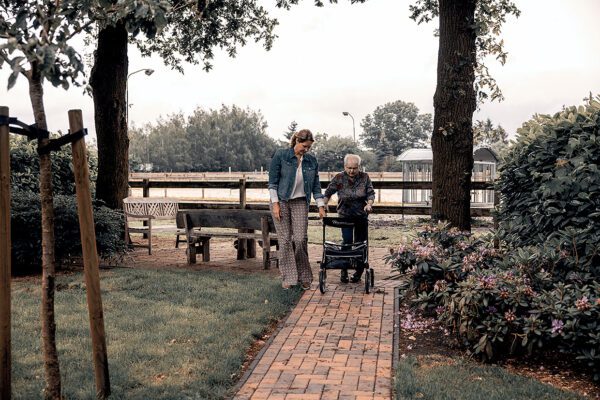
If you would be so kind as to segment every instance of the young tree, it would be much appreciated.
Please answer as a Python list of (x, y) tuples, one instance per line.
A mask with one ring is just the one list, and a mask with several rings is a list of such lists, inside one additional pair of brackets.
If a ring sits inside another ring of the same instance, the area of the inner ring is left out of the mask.
[(491, 146), (497, 143), (508, 144), (508, 135), (504, 128), (499, 124), (496, 128), (490, 118), (488, 118), (484, 121), (480, 120), (475, 123), (473, 127), (473, 135), (474, 145), (487, 146)]
[(286, 132), (284, 132), (284, 136), (287, 142), (289, 142), (290, 141), (292, 136), (298, 129), (298, 124), (295, 120), (293, 121), (292, 121), (288, 127)]
[[(54, 86), (60, 86), (66, 89), (72, 84), (79, 84), (79, 78), (83, 70), (82, 60), (76, 52), (68, 43), (77, 34), (89, 28), (90, 23), (79, 10), (77, 2), (69, 1), (39, 1), (34, 2), (12, 1), (3, 1), (0, 5), (0, 67), (9, 66), (13, 71), (8, 80), (8, 89), (13, 87), (18, 77), (22, 76), (27, 79), (35, 124), (38, 129), (48, 131), (43, 94), (43, 85), (45, 80), (49, 80)], [(45, 381), (44, 398), (49, 399), (61, 399), (61, 383), (59, 363), (55, 340), (56, 327), (54, 313), (55, 248), (53, 197), (51, 159), (49, 153), (41, 153), (40, 158), (40, 189), (42, 221), (42, 305), (41, 310), (42, 332), (42, 345), (44, 356)], [(39, 137), (38, 148), (45, 146), (49, 142), (49, 137)]]
[[(125, 97), (128, 67), (127, 46), (130, 41), (136, 44), (144, 55), (160, 54), (166, 65), (183, 72), (182, 62), (197, 64), (202, 62), (206, 71), (211, 68), (210, 62), (213, 57), (213, 47), (224, 48), (231, 56), (235, 56), (237, 45), (244, 45), (249, 37), (262, 42), (268, 50), (274, 37), (272, 31), (277, 21), (269, 18), (266, 10), (257, 4), (257, 0), (183, 1), (179, 0), (123, 1), (109, 0), (110, 4), (119, 5), (122, 9), (112, 20), (100, 24), (94, 66), (92, 70), (91, 81), (95, 110), (96, 132), (98, 138), (99, 164), (96, 196), (112, 208), (120, 208), (122, 199), (127, 196), (128, 182), (128, 144)], [(137, 36), (139, 31), (146, 33), (147, 41)]]
[(470, 230), (470, 186), (473, 163), (473, 114), (477, 106), (477, 100), (492, 99), (502, 99), (502, 94), (483, 62), (487, 56), (494, 55), (501, 63), (505, 62), (507, 56), (502, 43), (496, 39), (508, 14), (520, 15), (518, 10), (511, 0), (418, 0), (411, 8), (413, 19), (420, 23), (439, 17), (439, 45), (437, 75), (437, 86), (434, 98), (434, 121), (432, 138), (433, 166), (432, 217), (446, 221), (462, 230)]
[(385, 145), (381, 140), (381, 136), (384, 135), (386, 139), (385, 146), (389, 147), (384, 152), (397, 156), (401, 154), (404, 150), (411, 148), (421, 148), (426, 147), (429, 140), (432, 124), (431, 114), (419, 114), (419, 110), (414, 104), (398, 100), (398, 101), (387, 103), (385, 105), (377, 107), (373, 113), (366, 116), (360, 124), (364, 131), (360, 136), (365, 146), (377, 153), (384, 151), (380, 147)]

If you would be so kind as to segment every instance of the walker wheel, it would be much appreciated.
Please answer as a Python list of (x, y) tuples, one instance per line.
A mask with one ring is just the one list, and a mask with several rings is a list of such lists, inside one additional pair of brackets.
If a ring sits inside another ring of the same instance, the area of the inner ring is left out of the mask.
[(370, 285), (372, 289), (374, 286), (374, 272), (371, 268), (370, 271)]

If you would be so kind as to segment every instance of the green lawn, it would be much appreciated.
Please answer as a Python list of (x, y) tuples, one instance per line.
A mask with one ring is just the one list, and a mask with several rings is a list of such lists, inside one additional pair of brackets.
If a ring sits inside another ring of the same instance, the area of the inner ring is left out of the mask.
[(508, 400), (575, 400), (584, 398), (573, 393), (560, 390), (539, 382), (533, 379), (512, 374), (497, 366), (486, 366), (455, 359), (437, 360), (431, 357), (421, 364), (414, 358), (410, 357), (399, 360), (396, 372), (395, 382), (396, 400), (422, 399), (433, 400)]
[[(258, 274), (248, 275), (210, 271), (140, 270), (119, 269), (102, 273), (102, 291), (107, 339), (112, 399), (219, 399), (225, 397), (238, 378), (246, 350), (255, 339), (261, 336), (267, 326), (287, 313), (301, 294), (297, 291), (283, 291), (279, 278)], [(95, 397), (85, 290), (82, 274), (58, 277), (56, 294), (57, 338), (64, 392), (68, 399), (91, 399)], [(13, 399), (42, 399), (43, 369), (40, 347), (40, 282), (13, 282)]]

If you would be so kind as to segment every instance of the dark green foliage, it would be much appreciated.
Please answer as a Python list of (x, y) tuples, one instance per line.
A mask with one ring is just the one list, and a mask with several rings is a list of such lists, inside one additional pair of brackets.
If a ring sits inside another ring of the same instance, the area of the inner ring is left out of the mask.
[(133, 130), (131, 137), (130, 152), (130, 161), (132, 168), (138, 163), (153, 163), (153, 171), (169, 171), (182, 172), (227, 171), (229, 167), (239, 171), (249, 171), (267, 169), (271, 157), (277, 146), (276, 142), (265, 133), (267, 125), (260, 112), (240, 108), (234, 105), (230, 107), (224, 105), (218, 110), (205, 110), (198, 108), (186, 121), (181, 114), (173, 115), (166, 119), (159, 119), (155, 125), (150, 124), (139, 130)]
[[(236, 56), (238, 46), (243, 46), (251, 39), (256, 42), (264, 42), (265, 49), (269, 50), (276, 36), (273, 31), (278, 24), (276, 19), (270, 17), (266, 9), (255, 0), (227, 0), (195, 2), (182, 2), (178, 0), (170, 0), (168, 10), (165, 14), (165, 27), (152, 36), (152, 40), (136, 40), (135, 42), (143, 55), (158, 54), (163, 60), (165, 64), (183, 73), (182, 63), (198, 64), (202, 62), (205, 70), (210, 70), (212, 66), (211, 62), (214, 56), (214, 48), (219, 48), (227, 52), (232, 57)], [(127, 20), (135, 24), (140, 24), (137, 10), (131, 10), (127, 16)], [(150, 23), (158, 24), (158, 17)]]
[(567, 108), (553, 116), (539, 115), (527, 122), (518, 131), (516, 142), (506, 156), (504, 164), (501, 168), (498, 188), (501, 193), (501, 205), (498, 215), (503, 239), (513, 246), (534, 245), (554, 240), (557, 245), (578, 257), (579, 266), (600, 277), (600, 194), (600, 103), (598, 97), (585, 106)]
[[(38, 194), (31, 192), (14, 192), (11, 199), (11, 235), (13, 272), (18, 273), (36, 271), (41, 267), (41, 206)], [(55, 195), (54, 200), (55, 224), (55, 255), (57, 262), (64, 263), (72, 257), (81, 256), (81, 246), (77, 205), (75, 196)], [(98, 253), (102, 257), (114, 256), (125, 251), (124, 238), (124, 226), (123, 215), (119, 212), (97, 204), (93, 210), (95, 222), (96, 240)]]
[[(11, 173), (11, 191), (15, 192), (22, 191), (39, 192), (39, 157), (37, 153), (37, 143), (32, 141), (28, 142), (24, 138), (13, 136), (10, 141)], [(71, 146), (65, 145), (60, 150), (51, 153), (53, 180), (53, 193), (61, 195), (75, 195), (75, 186), (72, 163)], [(97, 155), (95, 151), (90, 151), (88, 159), (92, 191), (93, 190), (97, 172)]]
[[(11, 168), (11, 231), (13, 271), (17, 273), (39, 270), (41, 261), (41, 207), (39, 195), (39, 157), (37, 153), (37, 144), (18, 137), (13, 137), (10, 144)], [(61, 150), (51, 153), (53, 177), (55, 222), (55, 253), (57, 262), (65, 262), (72, 256), (80, 256), (81, 248), (71, 151), (70, 146), (63, 146)], [(124, 221), (121, 213), (98, 204), (93, 211), (96, 224), (96, 241), (99, 255), (106, 257), (114, 256), (124, 251)], [(91, 185), (93, 189), (97, 168), (97, 157), (95, 152), (89, 152), (89, 164)]]

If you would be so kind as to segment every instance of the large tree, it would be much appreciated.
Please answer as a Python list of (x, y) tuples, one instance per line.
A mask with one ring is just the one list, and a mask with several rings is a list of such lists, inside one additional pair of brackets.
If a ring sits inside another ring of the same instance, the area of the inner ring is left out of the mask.
[[(366, 147), (377, 153), (383, 151), (396, 156), (400, 155), (404, 150), (411, 148), (421, 148), (426, 147), (430, 137), (432, 122), (431, 114), (419, 114), (419, 109), (412, 103), (397, 100), (377, 107), (372, 114), (368, 114), (361, 123), (363, 132), (360, 136)], [(385, 141), (380, 140), (385, 136)], [(386, 149), (380, 148), (385, 145)]]
[[(264, 42), (266, 49), (270, 48), (274, 36), (273, 31), (276, 21), (269, 18), (267, 12), (253, 0), (186, 1), (178, 0), (157, 0), (142, 2), (132, 1), (118, 2), (114, 0), (108, 2), (116, 5), (123, 4), (127, 6), (122, 12), (113, 14), (113, 19), (100, 24), (91, 83), (95, 110), (96, 132), (98, 139), (99, 165), (96, 196), (112, 208), (120, 208), (122, 199), (127, 196), (128, 166), (128, 139), (125, 98), (128, 68), (127, 46), (130, 41), (136, 43), (144, 55), (159, 54), (166, 64), (179, 71), (183, 71), (182, 62), (195, 64), (202, 63), (206, 70), (211, 68), (210, 62), (213, 57), (213, 48), (218, 47), (226, 50), (231, 57), (235, 55), (237, 46), (244, 45), (249, 38)], [(147, 35), (137, 36), (141, 30)], [(141, 10), (145, 15), (140, 19)]]
[(488, 73), (483, 61), (487, 56), (493, 55), (504, 64), (507, 55), (503, 48), (503, 43), (497, 40), (501, 27), (508, 14), (518, 15), (519, 11), (510, 0), (418, 0), (411, 8), (413, 18), (420, 24), (439, 16), (439, 44), (437, 74), (437, 85), (434, 97), (434, 121), (432, 137), (433, 165), (432, 214), (433, 219), (445, 220), (462, 230), (470, 230), (470, 186), (473, 163), (473, 114), (476, 109), (478, 99), (483, 100), (489, 97), (493, 99), (501, 99), (502, 95), (495, 81)]

